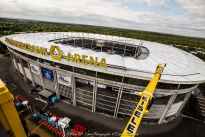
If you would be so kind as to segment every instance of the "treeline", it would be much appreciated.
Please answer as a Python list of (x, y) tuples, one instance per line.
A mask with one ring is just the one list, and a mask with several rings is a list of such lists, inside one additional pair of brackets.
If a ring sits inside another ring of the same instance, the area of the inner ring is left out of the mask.
[[(25, 22), (20, 21), (11, 19), (0, 19), (0, 37), (5, 35), (9, 35), (14, 33), (17, 32), (83, 32), (101, 34), (117, 36), (125, 37), (144, 40), (156, 42), (164, 44), (176, 46), (181, 49), (189, 52), (192, 51), (196, 51), (200, 48), (202, 52), (205, 52), (205, 39), (199, 38), (181, 36), (166, 34), (150, 32), (134, 30), (127, 29), (113, 28), (107, 27), (91, 26), (87, 25), (67, 24), (60, 23), (40, 22), (35, 22), (31, 21)], [(205, 55), (201, 53), (197, 53), (199, 54), (195, 55), (205, 61)], [(3, 50), (2, 46), (0, 46), (0, 52)]]
[[(127, 29), (113, 28), (107, 27), (91, 26), (87, 25), (67, 24), (60, 23), (40, 22), (35, 22), (31, 21), (27, 22), (22, 22), (17, 20), (9, 19), (0, 19), (0, 37), (6, 35), (8, 35), (12, 34), (16, 32), (83, 32), (101, 34), (117, 36), (125, 37), (144, 40), (156, 42), (165, 44), (170, 45), (176, 46), (181, 49), (189, 52), (192, 51), (196, 51), (199, 49), (204, 52), (205, 52), (205, 39), (199, 38), (181, 36), (166, 34), (150, 32), (134, 30)], [(195, 55), (205, 61), (205, 55), (201, 53), (197, 53), (199, 54)], [(1, 52), (3, 48), (0, 46)]]
[(199, 89), (205, 97), (205, 83), (201, 83), (203, 84), (200, 84), (198, 88), (199, 88)]
[(173, 35), (157, 33), (142, 31), (132, 30), (128, 29), (124, 29), (105, 27), (93, 26), (83, 25), (65, 24), (59, 23), (39, 22), (21, 22), (13, 20), (9, 21), (11, 20), (0, 19), (0, 34), (5, 35), (13, 34), (15, 32), (31, 32), (35, 31), (42, 32), (83, 32), (101, 34), (119, 36), (131, 38), (144, 40), (157, 42), (159, 43), (177, 45), (183, 45), (188, 46), (191, 48), (195, 47), (200, 48), (204, 48), (205, 50), (205, 39), (189, 37)]

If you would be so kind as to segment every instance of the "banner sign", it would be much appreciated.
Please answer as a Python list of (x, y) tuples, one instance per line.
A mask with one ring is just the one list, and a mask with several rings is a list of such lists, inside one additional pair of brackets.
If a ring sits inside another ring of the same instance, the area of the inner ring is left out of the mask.
[(32, 72), (38, 75), (40, 74), (39, 66), (35, 64), (30, 62), (30, 67)]
[(42, 67), (41, 66), (42, 70), (42, 75), (43, 77), (52, 81), (54, 80), (53, 71), (49, 69)]
[(66, 86), (71, 86), (71, 75), (67, 74), (66, 74), (63, 72), (61, 72), (57, 71), (57, 79), (59, 84), (62, 84)]

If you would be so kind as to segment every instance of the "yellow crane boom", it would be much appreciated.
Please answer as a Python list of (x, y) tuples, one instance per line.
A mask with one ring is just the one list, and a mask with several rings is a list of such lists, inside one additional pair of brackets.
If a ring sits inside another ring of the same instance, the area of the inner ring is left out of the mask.
[(13, 96), (6, 87), (4, 83), (0, 80), (0, 122), (2, 125), (5, 131), (10, 134), (11, 137), (25, 137), (27, 136), (25, 132), (21, 122), (18, 114), (14, 105), (13, 100)]
[(140, 100), (137, 105), (131, 117), (122, 134), (121, 137), (134, 137), (138, 129), (138, 128), (143, 116), (144, 115), (149, 113), (148, 106), (149, 105), (151, 101), (154, 96), (153, 95), (154, 92), (159, 79), (160, 79), (162, 72), (163, 74), (164, 66), (165, 68), (166, 64), (158, 64), (154, 75), (152, 79), (147, 86), (144, 91), (139, 93), (140, 98), (141, 96)]

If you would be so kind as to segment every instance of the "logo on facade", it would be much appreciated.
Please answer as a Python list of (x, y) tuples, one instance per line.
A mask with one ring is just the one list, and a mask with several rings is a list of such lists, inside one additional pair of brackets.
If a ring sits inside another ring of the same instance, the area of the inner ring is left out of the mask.
[(31, 67), (32, 71), (33, 71), (37, 73), (38, 73), (38, 69), (37, 71), (34, 66)]
[(70, 74), (66, 74), (63, 72), (57, 71), (57, 77), (58, 83), (66, 86), (71, 86), (72, 82), (71, 75)]
[(40, 67), (34, 64), (30, 63), (30, 67), (32, 72), (38, 75), (40, 74), (39, 68)]
[(45, 76), (47, 79), (51, 79), (51, 76), (48, 71), (46, 73), (45, 71)]
[(59, 76), (59, 81), (60, 81), (66, 84), (71, 84), (69, 81), (65, 80), (63, 76)]
[[(61, 60), (61, 59), (63, 55), (59, 47), (60, 46), (57, 46), (51, 45), (50, 50), (50, 55), (53, 59), (57, 60)], [(55, 51), (57, 51), (57, 55), (54, 54)]]
[(42, 67), (41, 66), (42, 71), (42, 75), (43, 77), (52, 81), (54, 80), (53, 71), (49, 69)]

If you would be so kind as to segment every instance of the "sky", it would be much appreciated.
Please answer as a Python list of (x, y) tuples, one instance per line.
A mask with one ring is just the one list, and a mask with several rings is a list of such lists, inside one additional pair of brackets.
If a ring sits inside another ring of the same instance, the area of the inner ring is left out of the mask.
[(205, 38), (205, 0), (0, 0), (0, 17), (15, 18), (38, 20), (56, 22), (69, 23), (91, 25), (102, 26), (131, 29), (137, 30), (141, 30), (165, 33), (172, 34)]

